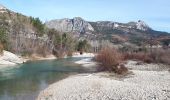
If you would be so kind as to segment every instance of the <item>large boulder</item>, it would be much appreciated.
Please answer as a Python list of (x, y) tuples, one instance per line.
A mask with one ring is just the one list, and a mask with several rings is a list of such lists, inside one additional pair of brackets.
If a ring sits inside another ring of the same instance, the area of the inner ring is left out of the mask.
[(7, 51), (3, 51), (3, 54), (0, 55), (0, 65), (11, 65), (20, 64), (24, 62), (23, 59), (20, 58), (16, 55), (12, 53)]

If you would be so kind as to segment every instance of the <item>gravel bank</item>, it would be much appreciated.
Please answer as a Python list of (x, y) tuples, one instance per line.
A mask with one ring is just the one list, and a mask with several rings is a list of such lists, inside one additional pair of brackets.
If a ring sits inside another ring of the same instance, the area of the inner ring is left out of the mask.
[[(118, 100), (170, 100), (170, 74), (167, 70), (163, 70), (155, 71), (155, 68), (152, 72), (151, 69), (153, 68), (148, 68), (151, 70), (145, 70), (150, 66), (141, 65), (137, 65), (131, 62), (127, 63), (127, 65), (133, 70), (130, 70), (134, 73), (129, 75), (125, 78), (126, 77), (119, 79), (114, 76), (115, 75), (108, 77), (108, 73), (106, 73), (84, 74), (72, 76), (66, 79), (60, 81), (51, 85), (46, 89), (40, 93), (37, 99), (38, 100), (113, 100), (111, 99)], [(138, 66), (140, 66), (143, 68), (138, 68)], [(155, 65), (149, 64), (153, 66)]]

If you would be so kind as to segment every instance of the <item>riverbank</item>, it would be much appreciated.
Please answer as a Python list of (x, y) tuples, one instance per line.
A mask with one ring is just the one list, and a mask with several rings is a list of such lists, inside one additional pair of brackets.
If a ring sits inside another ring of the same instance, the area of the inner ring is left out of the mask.
[[(5, 66), (11, 65), (9, 66), (14, 65), (21, 64), (28, 61), (43, 60), (48, 60), (57, 59), (57, 57), (51, 54), (44, 57), (40, 55), (36, 54), (34, 54), (28, 57), (22, 57), (8, 51), (6, 51), (4, 50), (2, 55), (0, 55), (0, 65), (7, 65)], [(74, 52), (72, 57), (92, 57), (96, 56), (92, 53), (84, 53), (81, 55), (80, 53), (76, 52)], [(66, 56), (65, 58), (67, 58)], [(79, 62), (78, 64), (80, 64)]]
[(14, 65), (21, 64), (23, 63), (32, 60), (30, 61), (39, 60), (47, 60), (58, 59), (53, 55), (48, 55), (45, 57), (44, 57), (34, 54), (29, 57), (22, 57), (8, 51), (6, 51), (4, 50), (2, 54), (0, 56), (0, 65), (3, 66), (3, 65), (8, 66), (9, 65), (10, 66)]
[(74, 99), (82, 100), (84, 99), (89, 100), (108, 100), (113, 99), (140, 100), (166, 100), (170, 99), (170, 73), (168, 70), (170, 67), (168, 66), (161, 65), (155, 64), (139, 64), (135, 61), (128, 61), (126, 65), (130, 70), (131, 73), (126, 76), (121, 76), (113, 74), (107, 73), (107, 72), (88, 74), (81, 74), (73, 76), (70, 77), (53, 84), (39, 94), (37, 100), (56, 100), (54, 99), (61, 100), (76, 100)]
[(39, 60), (50, 60), (57, 59), (57, 57), (51, 54), (49, 55), (47, 55), (44, 57), (40, 55), (34, 54), (29, 57), (26, 57), (24, 58), (32, 61)]
[[(51, 54), (44, 57), (40, 55), (34, 54), (29, 57), (24, 57), (24, 59), (31, 60), (31, 61), (40, 60), (50, 60), (57, 59), (57, 57), (56, 56)], [(71, 57), (79, 58), (84, 57), (90, 57), (90, 58), (95, 56), (95, 54), (91, 53), (84, 53), (81, 55), (80, 53), (76, 52), (74, 53), (73, 54)], [(64, 58), (68, 58), (66, 55)]]

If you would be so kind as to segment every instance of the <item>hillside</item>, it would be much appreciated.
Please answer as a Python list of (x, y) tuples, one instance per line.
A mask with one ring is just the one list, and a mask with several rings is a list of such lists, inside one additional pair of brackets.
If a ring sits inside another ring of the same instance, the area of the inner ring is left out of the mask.
[(1, 5), (0, 6), (0, 42), (3, 46), (4, 49), (12, 52), (19, 55), (24, 56), (29, 56), (33, 54), (37, 54), (41, 56), (44, 56), (52, 54), (54, 49), (56, 50), (59, 49), (54, 46), (57, 45), (55, 41), (60, 39), (60, 33), (54, 30), (51, 30), (46, 27), (39, 19), (40, 18), (35, 18), (26, 16), (19, 13), (14, 12), (8, 9)]
[(106, 40), (110, 40), (110, 42), (118, 44), (126, 42), (128, 42), (139, 45), (140, 43), (150, 39), (150, 38), (154, 38), (154, 39), (159, 41), (159, 38), (170, 37), (170, 33), (169, 35), (167, 32), (156, 31), (154, 30), (150, 27), (143, 21), (140, 20), (136, 22), (122, 23), (115, 22), (109, 21), (105, 21), (89, 22), (79, 17), (76, 17), (72, 19), (65, 18), (65, 19), (58, 20), (60, 19), (50, 21), (45, 23), (48, 28), (54, 28), (59, 31), (64, 32), (80, 33), (82, 34), (75, 34), (81, 37), (83, 37), (87, 39), (95, 39), (99, 40), (103, 39)]
[[(22, 15), (23, 14), (13, 12), (2, 6), (0, 8), (0, 21), (1, 41), (5, 48), (6, 49), (15, 53), (21, 54), (25, 55), (24, 54), (28, 53), (37, 52), (36, 49), (36, 47), (41, 46), (39, 41), (43, 41), (44, 40), (42, 43), (43, 46), (43, 42), (44, 44), (47, 37), (41, 38), (39, 37), (43, 36), (43, 30), (38, 28), (43, 27), (43, 25), (41, 25), (41, 23), (39, 19), (36, 19)], [(36, 22), (36, 24), (33, 23)], [(38, 25), (39, 23), (39, 27)]]

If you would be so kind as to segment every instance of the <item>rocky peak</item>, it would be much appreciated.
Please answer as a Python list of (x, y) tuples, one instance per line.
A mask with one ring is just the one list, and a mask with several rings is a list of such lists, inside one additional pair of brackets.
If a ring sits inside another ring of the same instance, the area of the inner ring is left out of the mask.
[(88, 31), (94, 31), (93, 27), (86, 21), (80, 17), (74, 17), (73, 19), (63, 18), (65, 19), (54, 20), (47, 22), (46, 21), (46, 26), (50, 28), (53, 28), (59, 31), (64, 32), (75, 32), (84, 33)]
[(136, 28), (143, 31), (147, 31), (147, 30), (151, 29), (144, 21), (140, 20), (139, 19), (137, 23), (136, 21)]

